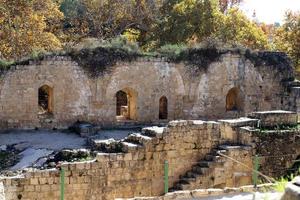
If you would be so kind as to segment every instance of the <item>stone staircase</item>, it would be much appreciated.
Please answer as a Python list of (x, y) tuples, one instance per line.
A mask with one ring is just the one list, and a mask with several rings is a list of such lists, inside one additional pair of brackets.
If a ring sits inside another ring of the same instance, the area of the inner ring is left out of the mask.
[[(228, 158), (227, 158), (219, 154), (223, 154), (228, 156), (232, 156), (232, 150), (245, 149), (245, 146), (229, 145), (220, 145), (215, 149), (214, 149), (209, 153), (205, 155), (204, 159), (201, 160), (193, 165), (190, 170), (186, 171), (185, 174), (181, 175), (178, 181), (174, 183), (172, 188), (170, 188), (170, 191), (185, 190), (199, 189), (206, 188), (209, 186), (213, 188), (224, 188), (226, 184), (226, 177), (224, 172), (226, 169), (226, 164), (228, 164)], [(133, 133), (130, 134), (125, 138), (121, 140), (117, 141), (113, 139), (103, 140), (89, 140), (89, 143), (92, 147), (95, 150), (107, 153), (128, 153), (135, 152), (146, 147), (149, 142), (150, 144), (154, 140), (158, 140), (163, 137), (164, 127), (146, 127), (148, 128), (143, 128), (141, 132)]]
[[(205, 188), (205, 186), (210, 185), (216, 188), (221, 188), (225, 186), (222, 184), (216, 184), (215, 180), (216, 176), (215, 178), (216, 173), (215, 172), (216, 168), (223, 168), (227, 158), (224, 157), (219, 154), (223, 154), (226, 155), (228, 154), (228, 150), (231, 146), (227, 145), (223, 145), (218, 148), (219, 149), (214, 149), (211, 153), (207, 154), (204, 159), (199, 161), (199, 162), (192, 166), (191, 170), (188, 171), (183, 175), (179, 177), (179, 181), (175, 182), (174, 186), (168, 190), (171, 191), (185, 190), (200, 189)], [(233, 146), (236, 147), (238, 146)]]
[(107, 139), (109, 140), (99, 140), (91, 138), (88, 138), (88, 143), (92, 148), (92, 149), (107, 153), (127, 153), (136, 151), (139, 149), (143, 148), (144, 145), (149, 142), (154, 138), (157, 137), (161, 137), (163, 132), (164, 127), (158, 127), (154, 126), (156, 127), (151, 127), (143, 128), (141, 132), (129, 134), (127, 137), (121, 140)]

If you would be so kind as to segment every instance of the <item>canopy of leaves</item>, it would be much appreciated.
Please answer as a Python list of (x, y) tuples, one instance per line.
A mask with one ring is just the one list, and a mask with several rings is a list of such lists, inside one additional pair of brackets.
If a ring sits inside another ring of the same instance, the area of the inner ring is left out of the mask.
[(59, 10), (58, 5), (52, 0), (45, 0), (41, 1), (37, 0), (0, 0), (0, 48), (1, 56), (7, 59), (17, 59), (29, 54), (34, 51), (50, 51), (62, 48), (61, 47), (61, 42), (54, 34), (59, 27), (60, 20), (63, 18), (63, 14)]
[(222, 41), (226, 43), (232, 43), (230, 44), (238, 43), (244, 46), (253, 49), (257, 49), (264, 50), (270, 48), (269, 43), (267, 36), (263, 30), (256, 24), (248, 19), (240, 10), (234, 8), (229, 10), (228, 10), (227, 14), (222, 16), (222, 19), (217, 31), (216, 36)]
[[(250, 21), (241, 11), (236, 8), (228, 9), (241, 1), (220, 1), (221, 5), (217, 1), (211, 0), (166, 0), (162, 6), (160, 19), (155, 26), (152, 39), (155, 47), (167, 44), (195, 43), (200, 42), (208, 38), (217, 38), (225, 43), (233, 44), (237, 44), (254, 49), (268, 49), (269, 47), (267, 35), (263, 31), (256, 23)], [(223, 12), (226, 6), (226, 11), (224, 14)]]
[(291, 58), (296, 68), (298, 68), (300, 72), (300, 12), (296, 13), (291, 12), (287, 12), (284, 24), (276, 30), (275, 37), (275, 46), (278, 50), (283, 51), (288, 53), (288, 54)]
[[(157, 50), (172, 56), (179, 54), (178, 48), (194, 47), (195, 45), (208, 39), (215, 39), (227, 46), (242, 46), (253, 49), (263, 50), (270, 49), (273, 44), (270, 44), (274, 35), (274, 31), (269, 31), (268, 26), (262, 26), (248, 19), (237, 7), (244, 0), (42, 0), (0, 0), (0, 58), (11, 61), (36, 52), (60, 50), (75, 46), (82, 41), (86, 42), (90, 38), (97, 39), (95, 44), (93, 39), (86, 43), (85, 47), (98, 45), (99, 41), (124, 36), (130, 41), (136, 42), (145, 51)], [(285, 24), (276, 30), (274, 38), (276, 49), (287, 52), (292, 59), (296, 66), (300, 66), (299, 55), (300, 55), (299, 38), (300, 28), (299, 13), (288, 13)]]
[(211, 33), (215, 32), (217, 25), (219, 16), (218, 7), (218, 3), (213, 0), (166, 0), (160, 10), (160, 15), (159, 19), (154, 27), (151, 39), (155, 41), (157, 46), (161, 46), (167, 44), (186, 43), (194, 38), (197, 38), (197, 40), (201, 40), (206, 37), (208, 37)]

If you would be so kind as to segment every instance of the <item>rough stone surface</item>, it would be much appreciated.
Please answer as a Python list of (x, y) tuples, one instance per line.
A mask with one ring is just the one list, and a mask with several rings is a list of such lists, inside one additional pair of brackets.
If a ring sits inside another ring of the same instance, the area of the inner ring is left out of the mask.
[[(262, 156), (260, 172), (273, 176), (274, 171), (282, 170), (283, 166), (290, 167), (295, 159), (299, 154), (299, 130), (285, 130), (285, 134), (278, 134), (278, 130), (265, 133), (253, 126), (253, 120), (238, 119), (219, 122), (194, 120), (180, 120), (172, 121), (165, 127), (154, 127), (144, 128), (139, 134), (135, 133), (120, 141), (110, 140), (99, 142), (102, 152), (97, 154), (96, 159), (92, 161), (69, 163), (60, 165), (65, 171), (65, 193), (67, 198), (79, 200), (88, 199), (103, 199), (126, 198), (145, 196), (158, 196), (164, 194), (164, 164), (167, 159), (169, 166), (169, 187), (171, 188), (179, 183), (183, 183), (179, 189), (188, 189), (217, 187), (216, 188), (234, 187), (251, 184), (253, 155), (258, 154)], [(27, 172), (20, 177), (4, 177), (0, 179), (3, 184), (5, 199), (14, 200), (21, 195), (23, 199), (41, 199), (50, 200), (59, 198), (60, 169), (51, 170), (36, 170)], [(224, 190), (218, 189), (204, 191), (208, 194), (219, 194)], [(185, 198), (192, 193), (179, 192), (175, 195)], [(231, 129), (223, 128), (224, 124), (229, 127), (233, 123)], [(192, 172), (200, 172), (196, 178)], [(286, 149), (286, 140), (291, 147)], [(173, 195), (167, 197), (172, 200)], [(270, 159), (277, 156), (279, 159)], [(245, 145), (233, 145), (239, 143)], [(194, 194), (202, 193), (198, 191)], [(228, 144), (229, 140), (232, 144)]]
[[(161, 59), (140, 59), (130, 62), (117, 62), (114, 66), (110, 66), (110, 70), (96, 77), (91, 77), (74, 61), (67, 57), (50, 57), (39, 62), (33, 62), (28, 65), (14, 67), (0, 78), (0, 128), (33, 128), (37, 127), (50, 128), (66, 127), (77, 121), (86, 121), (98, 124), (117, 124), (116, 115), (116, 93), (121, 90), (130, 91), (134, 98), (134, 103), (131, 107), (132, 117), (136, 122), (152, 122), (159, 121), (159, 99), (164, 96), (168, 101), (168, 120), (179, 119), (197, 119), (202, 118), (211, 119), (243, 116), (248, 112), (281, 109), (295, 111), (300, 111), (300, 88), (291, 84), (287, 87), (284, 80), (290, 80), (293, 74), (281, 70), (273, 66), (260, 65), (251, 61), (240, 55), (228, 53), (222, 55), (218, 61), (211, 62), (206, 70), (199, 68), (197, 74), (193, 72), (194, 67), (187, 64), (167, 62)], [(50, 86), (53, 93), (51, 115), (47, 116), (40, 116), (38, 105), (38, 88), (44, 85)], [(238, 110), (226, 110), (226, 95), (232, 88), (236, 88), (238, 95)]]

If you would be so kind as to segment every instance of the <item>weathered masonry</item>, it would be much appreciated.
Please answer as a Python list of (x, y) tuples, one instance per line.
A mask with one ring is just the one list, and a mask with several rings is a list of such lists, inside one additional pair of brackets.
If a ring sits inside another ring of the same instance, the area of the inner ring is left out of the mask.
[[(0, 76), (0, 128), (33, 128), (37, 127), (54, 128), (65, 127), (79, 120), (94, 122), (100, 124), (114, 124), (119, 121), (148, 122), (154, 122), (162, 120), (185, 119), (211, 119), (242, 116), (253, 111), (281, 109), (300, 112), (300, 88), (298, 82), (293, 81), (294, 74), (289, 61), (283, 53), (261, 52), (256, 54), (244, 53), (237, 51), (227, 51), (219, 54), (217, 58), (212, 59), (195, 51), (191, 56), (192, 62), (183, 61), (175, 62), (167, 61), (163, 58), (138, 57), (129, 61), (121, 60), (114, 62), (110, 65), (104, 67), (102, 72), (92, 76), (84, 66), (87, 62), (84, 57), (79, 58), (75, 56), (47, 56), (40, 60), (32, 61), (25, 64), (13, 66)], [(97, 69), (97, 62), (108, 55), (100, 52), (95, 57), (94, 65)], [(201, 62), (207, 58), (210, 62)]]
[[(152, 127), (144, 128), (141, 132), (131, 134), (122, 141), (93, 141), (93, 149), (102, 151), (97, 154), (95, 160), (75, 163), (64, 163), (60, 166), (65, 170), (64, 179), (65, 200), (109, 200), (117, 198), (124, 198), (146, 196), (157, 196), (164, 194), (164, 163), (167, 159), (169, 166), (169, 184), (170, 190), (188, 190), (193, 189), (235, 187), (252, 184), (253, 155), (259, 155), (261, 159), (260, 170), (263, 174), (274, 177), (281, 175), (291, 168), (300, 155), (299, 129), (294, 129), (297, 124), (297, 114), (292, 112), (280, 111), (258, 112), (246, 117), (235, 119), (214, 121), (186, 120), (172, 121), (165, 127)], [(36, 170), (29, 171), (17, 177), (0, 177), (0, 191), (6, 200), (20, 199), (25, 200), (51, 200), (60, 198), (60, 171), (57, 167), (49, 170)], [(281, 141), (288, 141), (289, 148), (286, 148), (286, 144)], [(278, 130), (278, 124), (286, 129)]]

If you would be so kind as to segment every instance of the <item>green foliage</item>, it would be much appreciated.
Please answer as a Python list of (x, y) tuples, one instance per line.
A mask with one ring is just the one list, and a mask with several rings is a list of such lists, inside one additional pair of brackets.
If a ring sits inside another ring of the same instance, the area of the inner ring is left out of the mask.
[(99, 42), (97, 47), (93, 46), (93, 48), (86, 48), (74, 49), (68, 53), (76, 62), (86, 70), (91, 77), (95, 77), (101, 75), (110, 69), (108, 68), (115, 65), (117, 61), (130, 61), (134, 60), (141, 55), (138, 46), (134, 43), (128, 41), (122, 37), (121, 37), (107, 41), (103, 41)]
[(288, 182), (288, 179), (286, 178), (282, 178), (284, 177), (281, 178), (275, 183), (274, 190), (278, 192), (282, 192), (281, 193), (285, 191), (286, 186)]
[(274, 42), (276, 47), (278, 50), (286, 52), (291, 58), (295, 67), (299, 72), (300, 70), (300, 19), (300, 12), (296, 13), (291, 12), (287, 12), (284, 24), (276, 30)]
[[(202, 42), (209, 38), (218, 40), (224, 44), (228, 44), (232, 46), (242, 46), (254, 49), (269, 49), (270, 47), (267, 36), (259, 26), (248, 19), (244, 13), (236, 8), (232, 8), (228, 10), (229, 5), (239, 3), (239, 1), (234, 1), (230, 3), (229, 1), (221, 1), (222, 5), (220, 5), (214, 0), (202, 0), (198, 1), (194, 0), (166, 0), (161, 9), (161, 14), (159, 19), (155, 25), (153, 30), (151, 31), (153, 35), (150, 39), (157, 47), (169, 44), (192, 44)], [(220, 6), (224, 9), (226, 6), (226, 12), (220, 12)]]
[(183, 44), (167, 44), (163, 46), (162, 46), (158, 49), (157, 50), (157, 51), (160, 55), (164, 57), (171, 58), (173, 60), (175, 60), (182, 52), (187, 50), (187, 46)]
[(240, 44), (246, 47), (253, 49), (269, 49), (270, 47), (267, 36), (260, 27), (256, 24), (250, 21), (241, 11), (236, 8), (233, 8), (228, 11), (226, 15), (223, 15), (220, 23), (217, 29), (216, 36), (222, 41), (226, 43), (235, 44)]
[(94, 38), (86, 38), (81, 41), (74, 49), (78, 50), (78, 51), (82, 49), (94, 49), (99, 47), (106, 48), (121, 49), (130, 53), (139, 53), (140, 51), (138, 44), (135, 42), (128, 41), (127, 38), (123, 36), (118, 36), (120, 37), (112, 38), (114, 39), (105, 40)]
[(0, 60), (0, 75), (2, 71), (3, 72), (9, 69), (12, 64), (13, 66), (14, 62), (12, 61), (8, 61)]
[(7, 60), (19, 59), (29, 54), (35, 50), (45, 50), (49, 51), (61, 49), (61, 43), (56, 35), (59, 22), (63, 18), (63, 14), (58, 10), (58, 6), (55, 1), (49, 0), (40, 1), (36, 0), (2, 0), (0, 3), (0, 49), (1, 55)]
[(139, 53), (140, 51), (138, 44), (134, 42), (129, 41), (124, 37), (120, 36), (110, 40), (105, 47), (120, 49), (122, 49), (128, 52), (129, 53)]
[(218, 3), (213, 0), (203, 0), (199, 1), (195, 0), (166, 0), (161, 8), (161, 14), (158, 21), (154, 26), (151, 39), (155, 41), (157, 46), (162, 46), (166, 44), (171, 44), (186, 43), (190, 40), (194, 38), (199, 41), (209, 36), (214, 32), (217, 25), (219, 13), (218, 8)]
[[(288, 184), (288, 182), (293, 180), (295, 177), (296, 176), (292, 173), (284, 177), (278, 178), (280, 179), (276, 181), (273, 189), (278, 192), (284, 192), (287, 184)], [(298, 175), (300, 172), (300, 167), (298, 170)]]

